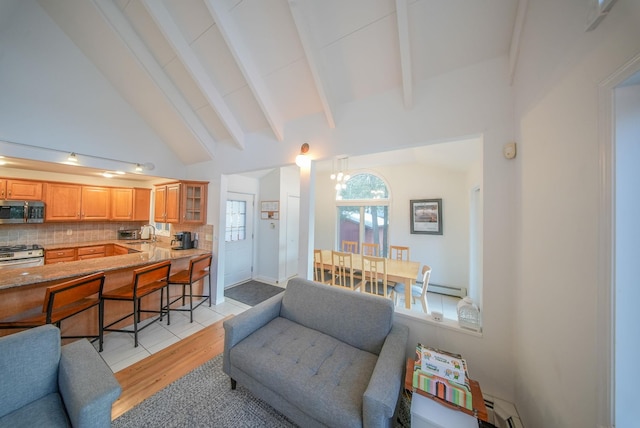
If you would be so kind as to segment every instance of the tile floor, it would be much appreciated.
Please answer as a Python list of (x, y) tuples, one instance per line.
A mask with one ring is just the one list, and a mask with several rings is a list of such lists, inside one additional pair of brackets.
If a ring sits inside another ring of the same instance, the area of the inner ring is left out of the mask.
[[(171, 345), (209, 325), (221, 320), (228, 315), (236, 315), (251, 307), (247, 305), (232, 299), (226, 298), (224, 303), (212, 306), (202, 305), (194, 311), (194, 322), (189, 323), (189, 312), (171, 312), (171, 325), (167, 325), (166, 318), (151, 325), (138, 334), (139, 346), (135, 348), (133, 334), (111, 332), (105, 335), (103, 352), (101, 356), (114, 373), (127, 367)], [(446, 318), (457, 319), (456, 306), (459, 299), (454, 297), (429, 292), (427, 298), (430, 311), (441, 311)], [(423, 313), (421, 304), (417, 301), (417, 305), (412, 305), (412, 312)], [(398, 306), (404, 305), (404, 298), (398, 298)], [(97, 343), (93, 344), (97, 347)]]
[(105, 335), (103, 350), (101, 356), (114, 373), (127, 367), (143, 359), (220, 320), (229, 315), (236, 315), (251, 307), (240, 302), (227, 298), (224, 303), (209, 307), (206, 303), (200, 306), (195, 310), (193, 323), (189, 323), (189, 312), (171, 312), (171, 325), (167, 325), (166, 317), (161, 321), (154, 322), (138, 334), (138, 347), (134, 347), (134, 338), (132, 333), (126, 333), (110, 332)]

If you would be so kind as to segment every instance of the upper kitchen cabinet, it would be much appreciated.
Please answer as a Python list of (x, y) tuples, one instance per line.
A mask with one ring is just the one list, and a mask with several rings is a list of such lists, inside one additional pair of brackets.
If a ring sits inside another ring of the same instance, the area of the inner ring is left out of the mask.
[(46, 183), (45, 186), (45, 221), (76, 221), (81, 219), (81, 197), (82, 195), (81, 186), (63, 183)]
[(151, 190), (144, 188), (111, 188), (111, 220), (117, 220), (128, 221), (128, 220), (149, 222), (150, 196)]
[(111, 193), (109, 188), (94, 186), (81, 186), (73, 184), (61, 183), (46, 183), (45, 201), (46, 205), (45, 216), (46, 221), (66, 221), (89, 220), (109, 220), (110, 208), (110, 199)]
[(110, 189), (105, 187), (87, 186), (82, 186), (81, 213), (81, 220), (110, 220)]
[(207, 183), (203, 182), (183, 182), (181, 185), (182, 198), (181, 199), (181, 223), (204, 224), (206, 223), (206, 198), (208, 187)]
[(41, 201), (43, 198), (43, 183), (38, 181), (7, 179), (0, 179), (0, 199), (7, 200), (28, 200)]
[(154, 221), (166, 223), (201, 224), (206, 224), (206, 198), (208, 186), (208, 182), (192, 181), (179, 181), (155, 186)]
[(179, 209), (180, 195), (180, 183), (169, 183), (171, 184), (157, 185), (155, 187), (154, 221), (158, 222), (165, 223), (178, 223), (180, 215)]

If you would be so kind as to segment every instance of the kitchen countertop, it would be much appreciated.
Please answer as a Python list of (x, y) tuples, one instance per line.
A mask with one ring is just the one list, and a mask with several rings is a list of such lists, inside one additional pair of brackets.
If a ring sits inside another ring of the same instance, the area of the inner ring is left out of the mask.
[(77, 243), (44, 245), (46, 250), (98, 245), (113, 244), (138, 251), (137, 253), (51, 264), (34, 267), (9, 269), (3, 270), (0, 276), (0, 290), (57, 280), (62, 280), (82, 275), (103, 271), (109, 271), (140, 266), (155, 262), (188, 258), (210, 252), (198, 249), (180, 250), (173, 250), (169, 244), (160, 242), (150, 243), (129, 243), (125, 240), (113, 240), (111, 241), (96, 241)]

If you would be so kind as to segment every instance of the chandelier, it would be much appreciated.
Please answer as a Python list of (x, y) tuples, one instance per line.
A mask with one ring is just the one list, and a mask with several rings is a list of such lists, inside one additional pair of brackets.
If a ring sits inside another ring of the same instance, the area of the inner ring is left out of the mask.
[(336, 181), (335, 189), (338, 191), (346, 188), (346, 183), (351, 177), (348, 172), (348, 159), (349, 158), (345, 157), (334, 160), (333, 167), (333, 171), (329, 178)]

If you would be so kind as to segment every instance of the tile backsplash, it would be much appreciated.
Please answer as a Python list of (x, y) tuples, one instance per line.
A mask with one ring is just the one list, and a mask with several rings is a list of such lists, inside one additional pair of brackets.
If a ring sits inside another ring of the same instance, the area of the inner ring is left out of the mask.
[[(56, 244), (82, 243), (93, 241), (118, 240), (118, 229), (140, 229), (147, 222), (68, 222), (38, 224), (10, 224), (0, 225), (0, 246), (37, 244), (45, 246)], [(213, 236), (213, 225), (193, 226), (171, 225), (171, 232), (188, 231), (199, 233), (199, 249), (212, 250), (213, 241), (206, 238)], [(170, 243), (171, 237), (158, 236), (158, 241)]]

